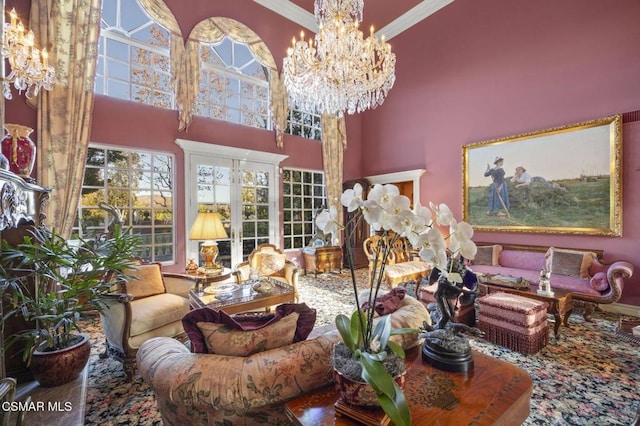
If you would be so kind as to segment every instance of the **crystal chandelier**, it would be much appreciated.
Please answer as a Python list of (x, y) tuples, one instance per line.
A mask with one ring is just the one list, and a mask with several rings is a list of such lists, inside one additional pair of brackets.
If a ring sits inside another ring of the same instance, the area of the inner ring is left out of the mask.
[(370, 36), (365, 39), (359, 28), (363, 15), (364, 0), (314, 0), (314, 14), (319, 30), (314, 39), (305, 40), (302, 32), (299, 41), (294, 37), (292, 46), (288, 50), (283, 62), (284, 82), (290, 98), (297, 107), (309, 111), (333, 114), (341, 118), (344, 113), (352, 114), (375, 108), (383, 103), (385, 97), (395, 82), (395, 55), (383, 37), (379, 40), (375, 35), (372, 26)]
[(18, 19), (14, 8), (10, 13), (10, 23), (4, 23), (3, 41), (1, 53), (3, 58), (7, 58), (11, 69), (10, 74), (2, 79), (4, 98), (12, 99), (10, 84), (13, 83), (14, 87), (21, 93), (24, 91), (27, 98), (37, 96), (41, 87), (47, 90), (51, 90), (55, 81), (54, 68), (48, 64), (48, 54), (46, 49), (39, 50), (35, 45), (33, 32), (29, 30), (25, 35), (25, 27)]

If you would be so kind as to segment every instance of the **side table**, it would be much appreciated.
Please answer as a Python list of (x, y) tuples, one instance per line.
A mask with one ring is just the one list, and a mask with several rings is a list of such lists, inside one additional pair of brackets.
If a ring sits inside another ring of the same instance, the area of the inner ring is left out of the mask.
[(229, 268), (223, 268), (221, 272), (217, 274), (184, 273), (163, 272), (163, 276), (171, 278), (176, 278), (189, 280), (195, 282), (194, 290), (198, 291), (206, 286), (206, 284), (223, 281), (229, 279), (234, 272)]
[(303, 251), (305, 263), (305, 276), (309, 271), (314, 272), (316, 278), (318, 273), (322, 273), (337, 270), (342, 273), (342, 248), (338, 246), (325, 246), (323, 247), (316, 247), (314, 253)]

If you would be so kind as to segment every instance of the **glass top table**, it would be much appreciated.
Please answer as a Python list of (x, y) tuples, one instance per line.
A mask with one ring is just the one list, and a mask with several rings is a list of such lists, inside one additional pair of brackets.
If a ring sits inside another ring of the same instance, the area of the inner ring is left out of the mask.
[(202, 289), (189, 291), (189, 300), (193, 308), (207, 307), (222, 310), (229, 314), (255, 310), (280, 304), (293, 302), (295, 297), (294, 288), (274, 278), (261, 278), (259, 282), (244, 281), (239, 283), (215, 283)]

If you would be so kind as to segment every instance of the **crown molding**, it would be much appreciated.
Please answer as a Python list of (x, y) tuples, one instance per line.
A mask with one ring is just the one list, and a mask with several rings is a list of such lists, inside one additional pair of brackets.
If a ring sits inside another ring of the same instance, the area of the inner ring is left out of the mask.
[(288, 19), (315, 33), (319, 31), (318, 27), (315, 20), (315, 16), (311, 13), (293, 3), (288, 0), (254, 0), (254, 2), (259, 4)]
[[(376, 32), (377, 36), (384, 35), (386, 40), (390, 39), (401, 33), (454, 1), (455, 0), (425, 0), (405, 13)], [(255, 2), (315, 33), (319, 30), (313, 14), (300, 7), (288, 0), (252, 0)]]
[(384, 35), (386, 40), (389, 40), (399, 34), (446, 6), (455, 0), (424, 0), (423, 2), (417, 5), (387, 25), (376, 32), (377, 36)]

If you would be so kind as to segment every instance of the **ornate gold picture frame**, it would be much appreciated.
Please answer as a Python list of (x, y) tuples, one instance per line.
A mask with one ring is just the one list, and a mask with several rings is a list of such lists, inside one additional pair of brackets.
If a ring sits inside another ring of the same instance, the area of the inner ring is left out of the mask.
[(508, 137), (463, 145), (463, 218), (472, 225), (476, 231), (622, 236), (622, 121), (621, 114), (599, 119)]

